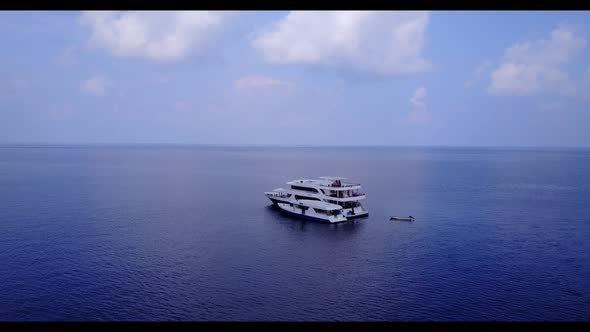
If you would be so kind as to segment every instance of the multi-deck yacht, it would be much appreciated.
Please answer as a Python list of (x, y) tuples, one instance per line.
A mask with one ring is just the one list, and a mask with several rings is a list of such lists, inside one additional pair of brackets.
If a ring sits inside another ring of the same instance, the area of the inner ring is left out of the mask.
[(342, 182), (347, 178), (337, 177), (321, 177), (317, 179), (303, 179), (287, 182), (289, 189), (278, 188), (265, 194), (273, 203), (283, 210), (291, 214), (318, 221), (334, 223), (348, 220), (353, 218), (364, 217), (368, 215), (368, 211), (361, 205), (360, 200), (366, 199), (366, 195), (360, 191), (362, 185), (355, 183)]

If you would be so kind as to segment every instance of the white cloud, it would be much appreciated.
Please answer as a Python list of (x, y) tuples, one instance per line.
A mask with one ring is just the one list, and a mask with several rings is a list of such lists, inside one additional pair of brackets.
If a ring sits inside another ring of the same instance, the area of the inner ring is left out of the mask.
[(411, 105), (414, 110), (424, 110), (425, 106), (425, 99), (427, 95), (427, 89), (423, 87), (419, 87), (415, 92), (411, 99), (410, 100)]
[(82, 82), (80, 88), (81, 91), (85, 93), (97, 96), (104, 96), (109, 88), (112, 84), (111, 81), (104, 77), (100, 76), (96, 76)]
[(577, 34), (576, 30), (570, 26), (562, 24), (552, 31), (549, 39), (543, 39), (515, 44), (506, 50), (502, 62), (492, 73), (488, 93), (495, 95), (516, 95), (521, 96), (542, 93), (556, 93), (569, 96), (575, 92), (575, 86), (565, 71), (563, 67), (569, 63), (578, 52), (586, 43), (585, 39)]
[(268, 62), (276, 64), (305, 64), (344, 68), (362, 72), (383, 75), (405, 75), (424, 71), (430, 68), (430, 63), (421, 57), (425, 42), (425, 34), (429, 19), (429, 12), (404, 12), (341, 11), (292, 11), (269, 29), (261, 32), (254, 38), (253, 45), (260, 51)]
[(426, 124), (430, 122), (431, 118), (430, 113), (426, 111), (426, 105), (427, 89), (424, 87), (419, 87), (414, 93), (410, 100), (411, 110), (403, 121), (407, 124), (416, 125)]
[(288, 82), (274, 79), (270, 77), (264, 76), (255, 76), (246, 76), (239, 79), (235, 81), (235, 86), (236, 90), (240, 91), (244, 91), (258, 89), (263, 89), (277, 87), (289, 87), (293, 85)]
[(141, 57), (159, 61), (172, 61), (180, 59), (186, 56), (197, 48), (204, 46), (208, 38), (221, 24), (222, 16), (220, 12), (196, 11), (153, 11), (131, 12), (115, 12), (93, 11), (91, 12), (83, 12), (80, 18), (80, 23), (91, 30), (90, 44), (94, 46), (105, 49), (115, 56), (128, 57)]

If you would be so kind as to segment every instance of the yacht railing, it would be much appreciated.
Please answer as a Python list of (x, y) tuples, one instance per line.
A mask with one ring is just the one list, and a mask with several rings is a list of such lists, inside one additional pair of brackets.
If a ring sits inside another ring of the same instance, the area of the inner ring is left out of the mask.
[(338, 188), (342, 188), (360, 186), (360, 184), (354, 183), (345, 183), (347, 184), (336, 185), (332, 184), (328, 184), (320, 185), (320, 187)]
[(335, 198), (341, 198), (356, 197), (363, 196), (367, 195), (364, 193), (360, 193), (360, 192), (358, 193), (353, 193), (349, 195), (348, 194), (344, 195), (338, 196), (338, 194), (331, 194), (327, 195), (327, 196)]
[(276, 197), (287, 198), (288, 196), (288, 194), (281, 193), (269, 192), (270, 193), (266, 193), (270, 196)]
[(346, 194), (342, 191), (339, 192), (342, 193), (339, 197), (338, 193), (328, 194), (330, 193), (318, 193), (304, 192), (296, 190), (291, 190), (290, 193), (294, 195), (296, 195), (308, 197), (312, 197), (316, 198), (323, 199), (327, 197), (332, 198), (349, 198), (356, 197), (365, 196), (365, 193), (358, 192), (354, 193), (349, 194), (351, 195)]

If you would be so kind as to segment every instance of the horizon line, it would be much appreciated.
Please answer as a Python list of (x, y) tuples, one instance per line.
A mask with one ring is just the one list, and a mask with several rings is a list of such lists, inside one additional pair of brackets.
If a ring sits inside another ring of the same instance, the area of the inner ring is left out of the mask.
[(520, 148), (530, 149), (533, 148), (548, 149), (589, 149), (590, 145), (586, 146), (537, 145), (449, 145), (423, 144), (403, 145), (387, 144), (389, 145), (369, 144), (363, 144), (353, 145), (341, 144), (337, 145), (333, 144), (305, 145), (287, 144), (267, 144), (205, 143), (190, 143), (168, 142), (83, 142), (79, 143), (65, 142), (0, 142), (0, 147), (47, 147), (84, 146), (88, 147), (95, 146), (113, 147), (134, 146), (181, 146), (224, 147), (270, 147), (275, 148), (279, 147), (284, 148), (360, 148), (365, 147), (369, 148), (374, 147), (409, 147), (413, 148), (417, 147), (448, 148)]

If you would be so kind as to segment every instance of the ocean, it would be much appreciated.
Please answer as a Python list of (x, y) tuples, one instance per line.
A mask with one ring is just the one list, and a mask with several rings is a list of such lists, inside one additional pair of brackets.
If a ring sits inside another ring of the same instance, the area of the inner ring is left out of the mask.
[[(590, 149), (569, 149), (412, 147), (299, 147), (127, 146), (9, 146), (0, 146), (0, 320), (16, 321), (123, 320), (304, 321), (316, 320), (341, 321), (415, 320), (420, 321), (492, 321), (590, 320)], [(362, 184), (370, 217), (332, 225), (296, 220), (277, 211), (263, 193), (294, 179), (320, 176), (341, 176)], [(415, 216), (414, 222), (388, 220), (390, 215)]]

